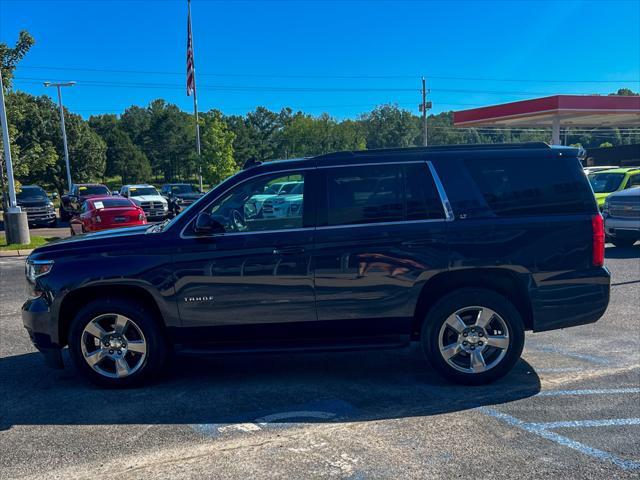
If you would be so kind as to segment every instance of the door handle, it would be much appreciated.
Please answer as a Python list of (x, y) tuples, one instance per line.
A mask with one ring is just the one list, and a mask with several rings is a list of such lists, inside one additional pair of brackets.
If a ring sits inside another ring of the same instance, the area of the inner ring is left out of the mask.
[(274, 248), (273, 253), (275, 255), (284, 255), (301, 254), (305, 252), (305, 249), (302, 247), (289, 246), (291, 247), (278, 247)]

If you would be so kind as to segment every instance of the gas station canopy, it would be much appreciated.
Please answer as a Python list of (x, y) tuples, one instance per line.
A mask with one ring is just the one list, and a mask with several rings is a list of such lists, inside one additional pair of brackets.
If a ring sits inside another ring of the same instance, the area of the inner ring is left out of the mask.
[(454, 127), (492, 126), (513, 127), (543, 127), (552, 128), (552, 144), (560, 144), (560, 127), (567, 127), (640, 127), (640, 96), (561, 95), (551, 96), (459, 111), (454, 112)]

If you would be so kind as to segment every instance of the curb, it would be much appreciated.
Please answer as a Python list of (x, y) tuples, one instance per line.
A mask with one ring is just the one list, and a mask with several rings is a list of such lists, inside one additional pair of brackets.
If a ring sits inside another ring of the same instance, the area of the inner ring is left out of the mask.
[(10, 250), (0, 251), (0, 258), (16, 257), (20, 257), (27, 256), (32, 253), (33, 249), (23, 249), (21, 250)]

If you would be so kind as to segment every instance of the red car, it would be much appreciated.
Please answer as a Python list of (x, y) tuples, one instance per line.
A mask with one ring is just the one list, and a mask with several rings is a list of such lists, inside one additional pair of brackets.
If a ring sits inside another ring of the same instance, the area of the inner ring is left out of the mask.
[(123, 197), (102, 196), (88, 198), (82, 205), (80, 214), (73, 217), (70, 222), (71, 232), (72, 235), (88, 232), (125, 227), (143, 225), (147, 223), (144, 211), (131, 200)]

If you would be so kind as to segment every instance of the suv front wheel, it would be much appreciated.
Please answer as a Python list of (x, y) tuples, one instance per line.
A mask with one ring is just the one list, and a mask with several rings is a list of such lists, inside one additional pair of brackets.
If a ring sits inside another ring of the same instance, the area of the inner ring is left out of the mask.
[(515, 307), (504, 297), (490, 290), (470, 288), (464, 288), (451, 293), (440, 300), (429, 312), (422, 326), (421, 339), (423, 350), (428, 360), (444, 377), (457, 383), (478, 385), (491, 382), (507, 374), (513, 367), (521, 355), (524, 343), (524, 328), (521, 316)]
[(80, 372), (92, 382), (104, 387), (127, 387), (139, 385), (153, 378), (162, 370), (167, 354), (167, 348), (160, 328), (150, 312), (142, 305), (128, 299), (106, 299), (91, 302), (82, 308), (74, 318), (70, 327), (68, 343), (72, 359)]

